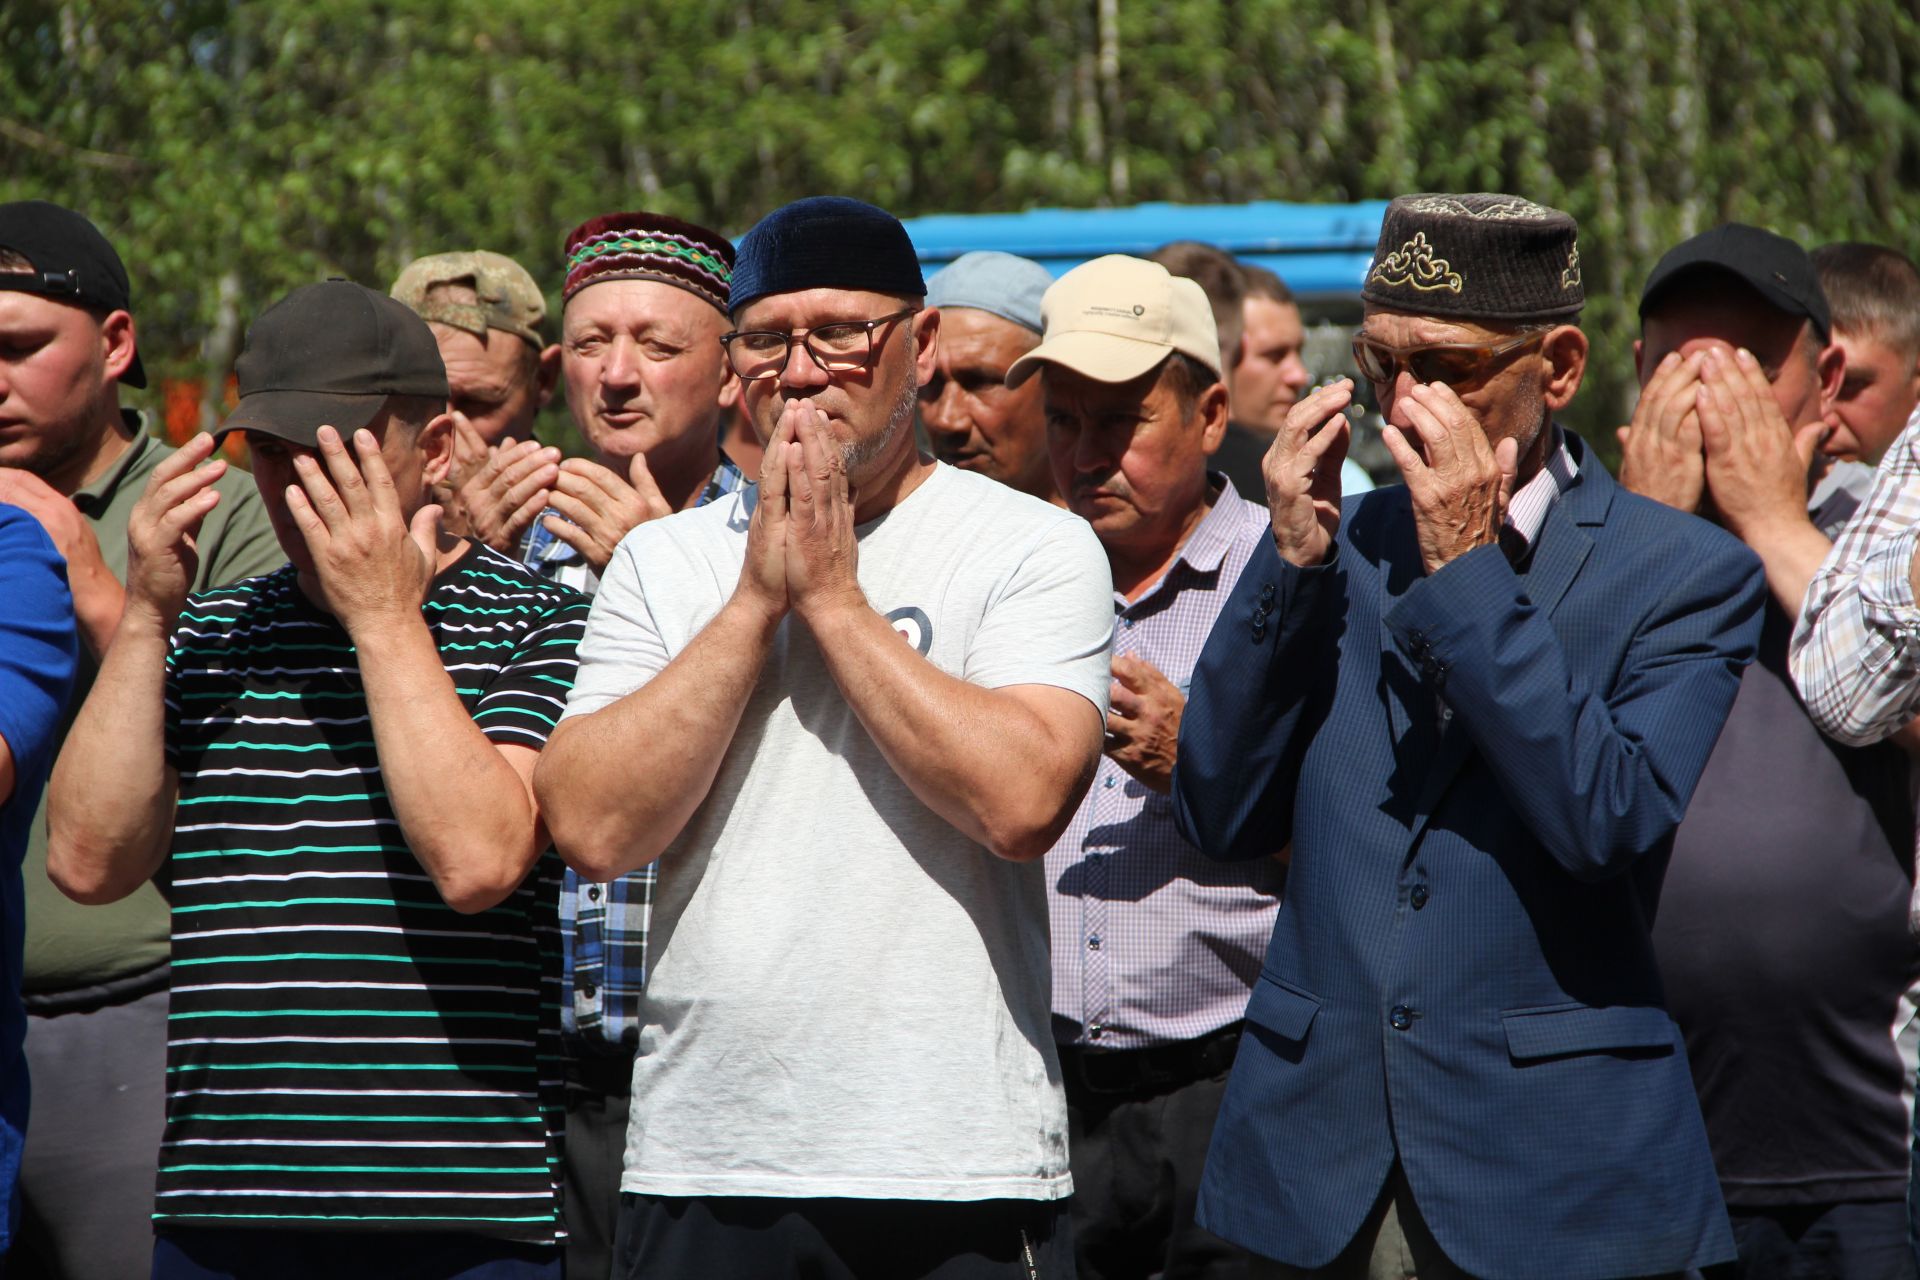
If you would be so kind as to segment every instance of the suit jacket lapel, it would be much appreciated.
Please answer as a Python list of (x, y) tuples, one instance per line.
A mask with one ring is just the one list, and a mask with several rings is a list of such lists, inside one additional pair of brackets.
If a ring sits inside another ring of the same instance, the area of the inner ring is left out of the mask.
[[(1553, 504), (1543, 522), (1523, 580), (1525, 596), (1550, 619), (1593, 551), (1593, 539), (1588, 528), (1604, 525), (1617, 484), (1579, 439), (1568, 431), (1565, 438), (1579, 468), (1572, 487)], [(1446, 718), (1416, 805), (1408, 857), (1445, 793), (1473, 752), (1472, 737), (1457, 716)]]

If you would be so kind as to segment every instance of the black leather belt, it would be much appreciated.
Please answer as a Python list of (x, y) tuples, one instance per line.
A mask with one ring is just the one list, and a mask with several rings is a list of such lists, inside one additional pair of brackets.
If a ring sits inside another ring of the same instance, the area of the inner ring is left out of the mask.
[(1232, 1065), (1244, 1023), (1238, 1022), (1197, 1039), (1128, 1050), (1106, 1050), (1071, 1044), (1058, 1046), (1066, 1088), (1071, 1098), (1075, 1094), (1146, 1097), (1220, 1074)]

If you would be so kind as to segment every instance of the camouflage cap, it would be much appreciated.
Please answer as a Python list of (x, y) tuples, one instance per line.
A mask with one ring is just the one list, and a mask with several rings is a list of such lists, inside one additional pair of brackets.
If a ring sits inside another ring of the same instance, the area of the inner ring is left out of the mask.
[(530, 274), (516, 261), (498, 253), (476, 250), (441, 253), (419, 258), (403, 269), (389, 292), (425, 320), (445, 324), (484, 339), (488, 328), (514, 333), (538, 349), (545, 345), (539, 329), (546, 318), (546, 300)]

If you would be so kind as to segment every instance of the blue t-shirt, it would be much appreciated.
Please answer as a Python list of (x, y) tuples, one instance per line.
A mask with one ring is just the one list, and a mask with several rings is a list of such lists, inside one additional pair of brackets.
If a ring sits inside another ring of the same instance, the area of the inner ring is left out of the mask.
[(29, 1091), (23, 1048), (25, 1017), (20, 994), (25, 923), (22, 862), (28, 836), (58, 743), (61, 713), (68, 697), (76, 660), (76, 633), (65, 563), (35, 518), (17, 507), (0, 504), (0, 651), (0, 734), (12, 756), (15, 778), (12, 794), (0, 802), (0, 1029), (0, 1190), (8, 1205), (0, 1253), (11, 1244), (18, 1211), (14, 1194), (26, 1126)]

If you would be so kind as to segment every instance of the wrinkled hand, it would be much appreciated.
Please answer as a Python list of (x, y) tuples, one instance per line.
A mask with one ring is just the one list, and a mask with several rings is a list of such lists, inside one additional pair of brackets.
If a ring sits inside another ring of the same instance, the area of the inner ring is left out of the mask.
[(576, 457), (560, 463), (547, 504), (567, 518), (543, 517), (544, 527), (581, 554), (597, 574), (604, 571), (621, 539), (638, 524), (673, 513), (651, 477), (643, 454), (632, 455), (625, 480), (604, 465)]
[(1116, 655), (1112, 661), (1111, 709), (1108, 716), (1104, 753), (1145, 786), (1163, 795), (1169, 792), (1175, 760), (1179, 728), (1186, 699), (1175, 685), (1151, 663), (1131, 655)]
[(1700, 386), (1701, 354), (1697, 352), (1684, 358), (1674, 351), (1662, 359), (1642, 389), (1630, 426), (1617, 431), (1622, 449), (1620, 484), (1629, 490), (1683, 511), (1694, 512), (1699, 508), (1705, 482), (1702, 430), (1697, 407), (1697, 393)]
[[(1408, 485), (1418, 541), (1427, 574), (1433, 574), (1460, 555), (1496, 541), (1517, 475), (1518, 444), (1510, 437), (1491, 446), (1479, 423), (1445, 383), (1418, 384), (1394, 402), (1392, 422), (1383, 429), (1383, 437)], [(1424, 447), (1425, 457), (1409, 442), (1408, 433), (1417, 434)]]
[(1352, 431), (1344, 412), (1352, 399), (1353, 383), (1348, 378), (1315, 390), (1292, 406), (1262, 461), (1271, 525), (1280, 556), (1301, 568), (1322, 564), (1331, 549), (1339, 527), (1341, 494), (1340, 475)]
[(497, 550), (509, 552), (549, 503), (551, 489), (559, 476), (560, 451), (531, 440), (517, 443), (507, 436), (483, 464), (452, 492), (444, 521), (449, 529), (472, 537)]
[(794, 610), (804, 617), (821, 616), (835, 607), (865, 604), (857, 576), (857, 553), (853, 501), (842, 453), (832, 437), (825, 414), (807, 401), (793, 401), (782, 414), (783, 427), (791, 415), (795, 444), (786, 449), (789, 516), (786, 525), (785, 569), (788, 594)]
[(354, 434), (352, 455), (334, 427), (323, 426), (318, 433), (318, 458), (303, 452), (293, 457), (299, 484), (287, 488), (288, 509), (304, 540), (324, 604), (357, 641), (375, 629), (418, 619), (437, 565), (441, 508), (429, 503), (407, 521), (375, 437), (363, 428)]
[(196, 538), (202, 523), (218, 502), (221, 495), (211, 486), (226, 472), (226, 461), (211, 458), (215, 445), (213, 436), (202, 432), (157, 465), (128, 517), (127, 610), (139, 609), (171, 631), (200, 568)]
[(96, 657), (104, 652), (123, 610), (125, 598), (123, 587), (104, 562), (94, 528), (70, 499), (32, 473), (12, 468), (0, 468), (0, 502), (17, 506), (34, 516), (67, 564), (67, 573), (80, 633)]
[(1733, 353), (1711, 348), (1706, 356), (1696, 397), (1705, 451), (1706, 487), (1727, 530), (1750, 544), (1779, 529), (1807, 525), (1808, 478), (1814, 454), (1829, 428), (1819, 419), (1794, 431), (1786, 421), (1758, 362), (1745, 348)]

